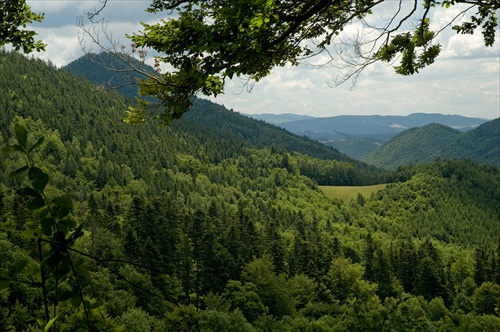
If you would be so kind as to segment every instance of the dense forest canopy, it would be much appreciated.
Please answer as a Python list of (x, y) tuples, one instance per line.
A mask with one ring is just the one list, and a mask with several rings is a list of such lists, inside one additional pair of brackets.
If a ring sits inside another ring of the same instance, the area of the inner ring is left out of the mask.
[[(311, 142), (244, 118), (206, 101), (199, 101), (185, 119), (162, 129), (148, 122), (138, 128), (123, 123), (123, 111), (130, 102), (114, 91), (105, 91), (82, 79), (39, 61), (1, 50), (0, 55), (0, 144), (2, 148), (0, 167), (0, 331), (340, 331), (393, 330), (500, 331), (500, 215), (500, 176), (498, 168), (461, 160), (439, 160), (419, 166), (401, 167), (391, 174), (366, 166)], [(160, 121), (169, 124), (188, 109), (196, 93), (221, 94), (225, 77), (247, 75), (256, 80), (268, 75), (272, 68), (324, 51), (344, 25), (372, 14), (383, 1), (309, 1), (298, 4), (288, 1), (151, 1), (151, 12), (177, 10), (177, 16), (155, 25), (144, 25), (144, 32), (132, 36), (136, 47), (149, 46), (164, 54), (157, 59), (171, 64), (178, 71), (154, 75), (142, 82), (140, 92), (168, 102)], [(425, 1), (414, 31), (399, 32), (400, 23), (416, 14), (417, 0), (403, 19), (393, 20), (381, 30), (380, 44), (361, 65), (361, 69), (373, 61), (390, 61), (401, 54), (401, 61), (395, 68), (399, 74), (412, 74), (433, 62), (441, 47), (433, 42), (436, 32), (430, 30), (429, 12), (436, 4), (450, 7), (467, 2), (475, 12), (469, 22), (453, 28), (462, 34), (482, 30), (485, 46), (494, 42), (498, 1), (430, 1)], [(22, 1), (0, 1), (0, 42), (28, 52), (44, 47), (24, 25), (42, 19)], [(366, 184), (392, 181), (378, 193), (347, 202), (325, 196), (318, 188), (318, 184)], [(143, 108), (130, 109), (139, 122), (144, 118)], [(208, 130), (222, 123), (230, 130)], [(316, 38), (316, 44), (301, 43)]]
[[(3, 51), (0, 55), (0, 144), (5, 152), (25, 151), (20, 154), (1, 154), (0, 169), (0, 330), (5, 331), (270, 331), (339, 331), (394, 330), (491, 331), (500, 329), (500, 250), (499, 240), (500, 176), (498, 168), (457, 160), (441, 160), (419, 166), (402, 167), (390, 175), (343, 161), (289, 151), (271, 133), (272, 127), (246, 118), (203, 100), (193, 108), (202, 107), (171, 126), (158, 128), (152, 121), (135, 127), (124, 124), (122, 111), (129, 101), (114, 91), (102, 92), (89, 82), (43, 62)], [(317, 187), (322, 175), (337, 183), (393, 181), (371, 197), (360, 196), (349, 203), (326, 197)], [(219, 123), (240, 130), (210, 130)], [(253, 136), (263, 129), (263, 137), (246, 140), (236, 134)], [(54, 209), (54, 217), (48, 217), (44, 203)], [(278, 129), (283, 141), (292, 138)], [(274, 147), (265, 143), (275, 138)]]
[(470, 130), (465, 133), (443, 125), (431, 124), (422, 127), (412, 128), (405, 131), (393, 137), (387, 142), (380, 146), (367, 156), (363, 160), (373, 165), (387, 169), (395, 169), (401, 165), (414, 164), (433, 161), (437, 158), (458, 159), (471, 159), (479, 163), (500, 166), (500, 118), (484, 123), (476, 128)]

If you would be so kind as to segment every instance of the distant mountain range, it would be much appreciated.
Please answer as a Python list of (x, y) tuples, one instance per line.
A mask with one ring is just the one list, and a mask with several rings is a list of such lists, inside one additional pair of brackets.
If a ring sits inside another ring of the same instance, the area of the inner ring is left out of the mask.
[(485, 123), (472, 130), (464, 132), (439, 124), (431, 124), (420, 127), (409, 129), (395, 136), (384, 144), (377, 148), (365, 158), (363, 160), (373, 165), (387, 169), (396, 169), (398, 166), (432, 161), (437, 158), (454, 159), (471, 159), (479, 163), (488, 163), (496, 166), (500, 166), (500, 118)]
[(388, 116), (374, 115), (368, 116), (350, 115), (316, 118), (307, 117), (292, 121), (293, 117), (289, 114), (277, 115), (268, 114), (254, 115), (248, 116), (275, 124), (296, 134), (311, 138), (333, 147), (354, 158), (362, 159), (392, 137), (408, 129), (434, 123), (441, 124), (462, 131), (470, 130), (488, 121), (484, 119), (467, 117), (456, 115), (416, 113), (405, 116)]
[(288, 113), (278, 114), (265, 113), (261, 114), (242, 114), (254, 119), (261, 120), (268, 123), (278, 125), (291, 122), (304, 120), (315, 119), (316, 117), (305, 115), (300, 115)]
[[(362, 160), (379, 167), (393, 169), (399, 165), (431, 160), (438, 156), (442, 157), (471, 158), (480, 162), (495, 162), (494, 141), (488, 141), (495, 126), (479, 126), (488, 120), (452, 115), (418, 113), (405, 116), (361, 116), (349, 115), (326, 118), (316, 118), (308, 115), (280, 114), (241, 115), (227, 110), (220, 106), (205, 100), (196, 100), (191, 110), (176, 124), (189, 131), (196, 127), (197, 132), (207, 131), (225, 137), (235, 137), (253, 145), (273, 147), (301, 153), (316, 158), (349, 162), (364, 170), (371, 169), (367, 165), (356, 160)], [(142, 76), (135, 74), (123, 73), (124, 65), (111, 56), (103, 55), (89, 55), (79, 58), (68, 65), (64, 69), (108, 88), (119, 87), (118, 91), (132, 98), (136, 96), (137, 88), (133, 83)], [(102, 62), (105, 67), (113, 67), (118, 71), (108, 71), (95, 62)], [(154, 69), (145, 65), (144, 70), (149, 71)], [(478, 127), (472, 131), (463, 133), (463, 131)], [(484, 156), (483, 160), (477, 159), (478, 155)]]

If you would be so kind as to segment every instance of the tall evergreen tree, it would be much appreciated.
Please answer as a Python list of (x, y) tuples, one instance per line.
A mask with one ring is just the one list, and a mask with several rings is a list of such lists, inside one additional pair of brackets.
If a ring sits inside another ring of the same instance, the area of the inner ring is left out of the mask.
[(285, 273), (285, 258), (286, 254), (284, 246), (283, 240), (279, 232), (278, 221), (274, 220), (269, 220), (266, 224), (266, 252), (271, 256), (275, 270), (277, 274)]

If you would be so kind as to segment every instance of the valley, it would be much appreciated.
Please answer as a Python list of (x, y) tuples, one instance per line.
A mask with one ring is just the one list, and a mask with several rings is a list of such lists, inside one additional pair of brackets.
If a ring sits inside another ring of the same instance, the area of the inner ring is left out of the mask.
[[(386, 166), (393, 169), (400, 165), (409, 164), (404, 158), (393, 157), (397, 159), (388, 166), (380, 162), (380, 158), (392, 158), (387, 150), (395, 149), (390, 147), (392, 142), (412, 132), (416, 134), (416, 128), (426, 128), (427, 132), (414, 137), (410, 138), (414, 146), (403, 146), (399, 148), (411, 154), (415, 146), (428, 144), (427, 140), (420, 143), (419, 139), (425, 140), (436, 139), (430, 144), (436, 144), (441, 149), (445, 149), (445, 141), (440, 140), (446, 129), (455, 131), (455, 137), (464, 136), (463, 140), (468, 140), (467, 136), (471, 136), (475, 129), (489, 121), (485, 119), (467, 117), (454, 115), (414, 113), (407, 116), (382, 116), (378, 115), (368, 116), (345, 115), (326, 118), (300, 118), (297, 114), (294, 118), (287, 114), (279, 115), (262, 114), (248, 115), (254, 118), (263, 120), (280, 126), (298, 135), (302, 135), (332, 147), (347, 155), (380, 167)], [(456, 151), (457, 147), (450, 151), (413, 153), (411, 162), (420, 161), (429, 161), (440, 156), (449, 158), (453, 156), (463, 158), (466, 153)], [(479, 130), (474, 132), (485, 139), (497, 139), (499, 135), (498, 131), (490, 124), (489, 131), (479, 134)], [(431, 133), (431, 128), (437, 129), (437, 125), (441, 125), (442, 133)], [(495, 154), (499, 153), (495, 146), (487, 145), (484, 149), (495, 149)], [(477, 152), (478, 161), (485, 161), (481, 152)], [(467, 156), (474, 158), (475, 151), (470, 151)], [(383, 157), (375, 157), (375, 155), (388, 155)], [(497, 160), (489, 160), (492, 162), (498, 164)], [(389, 147), (381, 147), (385, 144)], [(400, 160), (399, 165), (396, 160)]]
[[(43, 331), (50, 320), (57, 331), (370, 331), (438, 330), (443, 331), (499, 331), (500, 283), (500, 171), (496, 165), (454, 158), (425, 160), (414, 164), (383, 169), (352, 158), (332, 148), (279, 127), (253, 119), (206, 100), (196, 99), (188, 113), (168, 126), (158, 126), (154, 120), (131, 126), (123, 121), (129, 106), (134, 104), (132, 92), (98, 89), (96, 84), (108, 74), (83, 63), (80, 74), (11, 52), (0, 51), (0, 199), (0, 331)], [(450, 129), (450, 145), (454, 135), (467, 135)]]
[(356, 200), (361, 194), (363, 198), (360, 198), (363, 200), (368, 197), (368, 198), (380, 190), (384, 189), (386, 186), (386, 184), (376, 184), (378, 185), (364, 186), (319, 186), (319, 189), (324, 192), (327, 197), (333, 198), (337, 198), (342, 200), (346, 203), (348, 203), (352, 200)]

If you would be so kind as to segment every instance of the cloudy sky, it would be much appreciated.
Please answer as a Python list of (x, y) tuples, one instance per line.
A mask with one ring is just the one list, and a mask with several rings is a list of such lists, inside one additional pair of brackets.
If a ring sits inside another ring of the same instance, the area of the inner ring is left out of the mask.
[[(391, 67), (383, 64), (376, 64), (366, 69), (359, 77), (355, 89), (351, 91), (349, 82), (337, 87), (331, 87), (338, 70), (332, 66), (302, 66), (278, 68), (269, 76), (259, 82), (248, 92), (243, 81), (237, 79), (227, 83), (225, 94), (211, 99), (241, 113), (284, 113), (305, 114), (321, 117), (350, 114), (355, 115), (405, 115), (416, 112), (453, 114), (490, 119), (499, 117), (500, 101), (500, 35), (497, 29), (496, 44), (491, 48), (484, 47), (481, 35), (459, 35), (447, 30), (438, 35), (438, 40), (442, 45), (442, 54), (436, 62), (416, 75), (407, 77), (396, 75)], [(85, 13), (101, 7), (101, 2), (93, 0), (86, 1), (66, 0), (49, 0), (45, 1), (27, 1), (34, 11), (45, 13), (45, 20), (32, 26), (47, 45), (46, 52), (35, 55), (60, 67), (84, 54), (79, 39), (82, 34), (76, 23)], [(141, 30), (140, 21), (151, 23), (163, 17), (145, 12), (150, 0), (108, 0), (108, 4), (98, 16), (106, 22), (106, 31), (122, 44), (131, 44), (124, 36)], [(432, 13), (433, 27), (441, 28), (459, 13), (458, 9), (438, 9)], [(370, 19), (374, 22), (388, 18), (398, 2), (387, 1), (385, 7)], [(356, 34), (361, 26), (353, 25), (344, 32), (346, 36)], [(99, 50), (87, 39), (84, 43), (87, 49)], [(320, 56), (312, 64), (323, 64), (326, 60)]]

